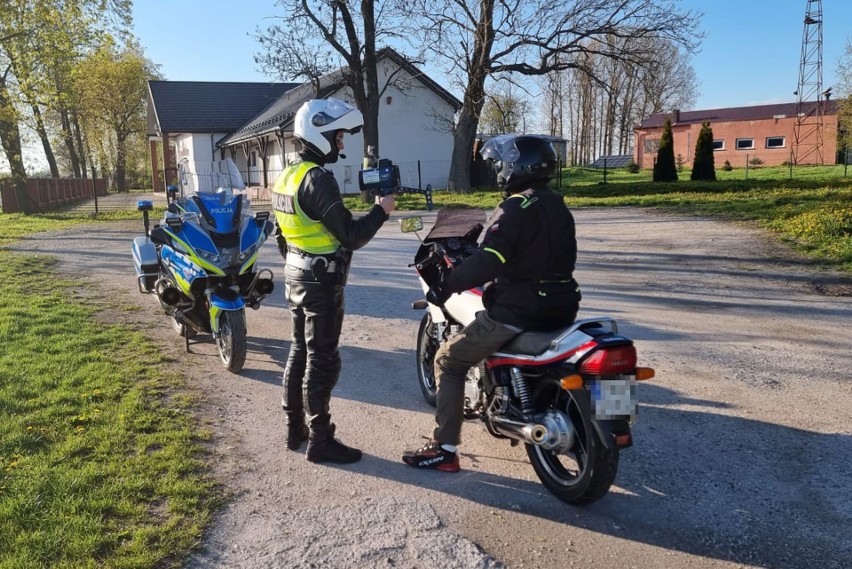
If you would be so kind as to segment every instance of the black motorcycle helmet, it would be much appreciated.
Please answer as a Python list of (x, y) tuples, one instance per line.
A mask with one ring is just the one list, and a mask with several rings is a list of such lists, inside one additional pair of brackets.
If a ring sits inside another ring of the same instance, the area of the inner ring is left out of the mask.
[(557, 164), (556, 153), (550, 141), (542, 136), (510, 134), (494, 137), (486, 142), (480, 152), (481, 156), (486, 160), (490, 160), (496, 172), (498, 186), (508, 195), (524, 190), (534, 182), (546, 183), (555, 176)]

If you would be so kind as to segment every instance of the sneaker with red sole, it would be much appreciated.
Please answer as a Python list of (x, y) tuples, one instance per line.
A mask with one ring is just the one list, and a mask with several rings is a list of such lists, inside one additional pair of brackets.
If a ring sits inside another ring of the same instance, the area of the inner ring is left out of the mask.
[(431, 441), (416, 451), (408, 451), (404, 452), (402, 459), (405, 463), (416, 468), (433, 469), (439, 470), (445, 472), (458, 472), (460, 469), (459, 456), (457, 452), (449, 451), (445, 449), (436, 441)]

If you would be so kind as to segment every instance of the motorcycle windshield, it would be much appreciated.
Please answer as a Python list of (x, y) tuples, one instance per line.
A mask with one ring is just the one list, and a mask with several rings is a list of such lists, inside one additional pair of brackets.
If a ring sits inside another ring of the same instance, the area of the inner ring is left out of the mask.
[(233, 160), (227, 159), (210, 163), (200, 163), (190, 164), (188, 160), (183, 159), (179, 167), (179, 178), (184, 191), (184, 195), (195, 192), (201, 194), (212, 194), (226, 190), (232, 192), (246, 189), (242, 177)]
[(478, 209), (462, 206), (456, 206), (448, 205), (439, 210), (436, 219), (435, 224), (425, 238), (423, 242), (429, 242), (433, 240), (450, 238), (451, 237), (463, 237), (472, 231), (481, 231), (482, 225), (486, 220), (486, 213)]
[(179, 169), (179, 178), (183, 192), (186, 209), (198, 214), (202, 221), (202, 225), (211, 231), (224, 234), (232, 233), (238, 230), (242, 215), (249, 210), (248, 195), (243, 192), (245, 186), (240, 173), (232, 159), (228, 158), (210, 163), (191, 163), (185, 159), (181, 162)]
[(214, 222), (211, 228), (215, 233), (232, 233), (238, 229), (242, 211), (239, 213), (241, 196), (235, 195), (229, 191), (223, 189), (214, 193), (197, 193), (198, 199)]

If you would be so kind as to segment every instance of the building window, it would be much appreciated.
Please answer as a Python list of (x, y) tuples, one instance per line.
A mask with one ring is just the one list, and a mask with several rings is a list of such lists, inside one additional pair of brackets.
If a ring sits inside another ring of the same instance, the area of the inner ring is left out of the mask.
[(256, 151), (252, 151), (250, 157), (250, 166), (252, 167), (256, 167), (257, 165), (257, 153)]
[(644, 151), (647, 153), (653, 153), (658, 151), (659, 147), (659, 139), (645, 139), (644, 144)]
[(754, 138), (743, 138), (741, 139), (736, 139), (736, 150), (754, 149)]
[(766, 137), (766, 148), (770, 149), (781, 148), (785, 148), (785, 137), (779, 136), (774, 137)]
[(713, 141), (713, 149), (716, 150), (724, 150), (725, 148), (724, 139), (717, 139)]

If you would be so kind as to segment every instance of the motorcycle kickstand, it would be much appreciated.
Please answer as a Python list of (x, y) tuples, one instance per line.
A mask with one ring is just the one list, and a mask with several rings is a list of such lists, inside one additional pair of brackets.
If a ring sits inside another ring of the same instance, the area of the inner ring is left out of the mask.
[(190, 353), (189, 340), (188, 336), (186, 335), (184, 336), (185, 342), (185, 347), (186, 353)]

